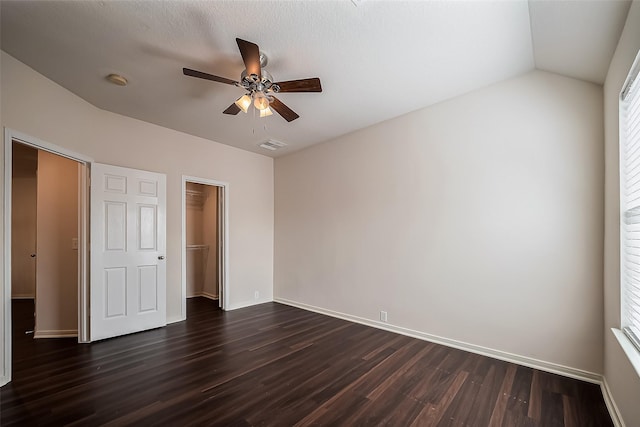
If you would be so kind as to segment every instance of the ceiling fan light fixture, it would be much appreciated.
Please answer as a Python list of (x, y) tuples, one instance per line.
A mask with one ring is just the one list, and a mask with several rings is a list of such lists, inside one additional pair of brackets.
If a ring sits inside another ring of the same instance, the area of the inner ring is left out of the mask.
[(247, 113), (248, 108), (251, 104), (251, 98), (249, 95), (245, 94), (237, 100), (236, 99), (235, 104), (245, 113)]
[(254, 102), (254, 107), (261, 111), (266, 109), (269, 108), (269, 100), (262, 93), (256, 94)]
[(268, 107), (260, 111), (260, 117), (264, 117), (271, 116), (273, 113), (271, 109), (271, 108)]

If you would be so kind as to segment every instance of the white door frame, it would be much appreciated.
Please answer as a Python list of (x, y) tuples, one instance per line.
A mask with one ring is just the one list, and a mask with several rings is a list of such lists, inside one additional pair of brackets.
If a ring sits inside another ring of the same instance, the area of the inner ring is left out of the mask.
[(11, 370), (12, 364), (11, 353), (11, 233), (12, 205), (11, 201), (12, 185), (12, 144), (14, 140), (36, 149), (46, 151), (78, 162), (85, 167), (79, 169), (79, 208), (78, 251), (79, 255), (78, 298), (78, 342), (89, 342), (88, 313), (88, 282), (87, 278), (88, 270), (87, 266), (88, 254), (88, 229), (89, 219), (88, 176), (90, 165), (93, 159), (84, 155), (5, 127), (4, 132), (4, 253), (3, 261), (4, 265), (3, 287), (1, 295), (4, 312), (4, 329), (2, 333), (2, 343), (4, 355), (4, 364), (0, 381), (0, 386), (8, 383), (11, 379)]
[(218, 220), (222, 220), (223, 232), (222, 236), (218, 237), (222, 239), (222, 262), (219, 267), (223, 270), (219, 276), (223, 279), (219, 282), (219, 295), (222, 294), (222, 299), (219, 300), (221, 309), (224, 310), (228, 307), (229, 295), (229, 279), (228, 275), (229, 251), (228, 247), (229, 237), (229, 223), (228, 219), (229, 203), (229, 184), (225, 182), (203, 178), (183, 175), (181, 191), (182, 199), (182, 230), (181, 234), (182, 238), (181, 254), (182, 258), (182, 288), (181, 293), (182, 301), (181, 314), (182, 320), (186, 320), (186, 275), (186, 218), (186, 186), (187, 182), (207, 185), (219, 187), (222, 191), (223, 212), (217, 212), (220, 217)]

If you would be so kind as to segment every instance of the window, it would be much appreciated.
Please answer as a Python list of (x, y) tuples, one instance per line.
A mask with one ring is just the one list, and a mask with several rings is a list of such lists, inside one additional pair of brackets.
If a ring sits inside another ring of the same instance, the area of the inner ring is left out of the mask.
[(622, 329), (640, 352), (640, 79), (638, 75), (640, 70), (640, 62), (637, 56), (621, 94), (620, 103), (620, 159), (621, 177), (620, 188), (621, 222), (621, 293)]

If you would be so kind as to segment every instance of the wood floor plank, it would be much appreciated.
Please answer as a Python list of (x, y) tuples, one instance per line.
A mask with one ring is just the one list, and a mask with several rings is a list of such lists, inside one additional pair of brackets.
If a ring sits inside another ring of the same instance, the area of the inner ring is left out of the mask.
[(432, 347), (426, 346), (421, 349), (407, 361), (402, 364), (396, 363), (396, 367), (393, 372), (365, 396), (370, 400), (375, 400), (390, 387), (396, 381), (401, 377), (421, 359), (426, 358)]
[[(317, 422), (323, 415), (329, 411), (331, 406), (339, 402), (345, 396), (349, 394), (357, 396), (364, 394), (355, 392), (356, 389), (363, 386), (368, 386), (373, 382), (377, 381), (380, 376), (389, 371), (393, 364), (394, 359), (399, 359), (406, 355), (414, 346), (408, 346), (401, 349), (388, 355), (378, 363), (365, 372), (360, 374), (351, 381), (340, 384), (335, 384), (335, 380), (333, 381), (334, 387), (332, 388), (331, 397), (323, 401), (320, 406), (297, 423), (296, 426), (304, 426), (311, 425)], [(383, 355), (383, 352), (378, 355)]]
[(528, 409), (528, 417), (539, 422), (541, 418), (542, 404), (542, 390), (540, 382), (540, 377), (541, 373), (535, 370), (534, 370), (532, 374), (532, 378), (530, 388), (530, 401)]
[(613, 427), (598, 386), (516, 365), (276, 303), (269, 303), (224, 313), (211, 300), (196, 298), (187, 301), (188, 320), (163, 328), (80, 346), (73, 339), (35, 340), (24, 332), (33, 328), (33, 301), (14, 301), (13, 343), (14, 349), (13, 381), (0, 390), (0, 425), (5, 426), (139, 426), (143, 425), (260, 426), (323, 425), (332, 426), (406, 426), (543, 427), (552, 426)]
[[(495, 363), (491, 363), (488, 369), (480, 379), (475, 381), (479, 384), (479, 389), (471, 405), (470, 409), (464, 422), (468, 424), (477, 424), (485, 426), (489, 425), (493, 409), (496, 405), (498, 400), (502, 383), (506, 373), (506, 368), (505, 364)], [(462, 419), (458, 415), (457, 419)]]
[(531, 385), (533, 378), (533, 369), (521, 366), (517, 366), (513, 385), (511, 391), (503, 423), (503, 427), (508, 427), (514, 425), (528, 425), (532, 426), (537, 425), (537, 422), (528, 416), (531, 403)]
[(543, 390), (542, 392), (541, 407), (546, 408), (541, 414), (541, 426), (557, 427), (561, 427), (565, 425), (564, 422), (563, 396), (553, 391)]
[(438, 425), (453, 400), (459, 393), (468, 376), (468, 372), (462, 371), (456, 374), (448, 389), (447, 389), (438, 402), (428, 404), (413, 422), (411, 427), (426, 426), (434, 426)]
[(509, 365), (501, 385), (496, 403), (493, 408), (489, 423), (489, 427), (501, 427), (505, 416), (508, 401), (511, 397), (510, 392), (512, 388), (515, 377), (516, 369), (515, 365)]

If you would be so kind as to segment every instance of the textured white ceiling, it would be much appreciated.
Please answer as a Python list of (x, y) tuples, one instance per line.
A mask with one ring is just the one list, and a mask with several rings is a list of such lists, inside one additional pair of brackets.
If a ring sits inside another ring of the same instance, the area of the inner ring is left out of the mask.
[[(603, 80), (629, 8), (630, 1), (528, 1), (364, 1), (357, 7), (350, 1), (5, 1), (1, 1), (1, 49), (100, 108), (240, 148), (269, 155), (281, 155), (416, 110), (534, 69), (536, 67), (599, 83)], [(278, 97), (302, 117), (289, 124), (276, 114), (263, 120), (250, 114), (225, 115), (221, 112), (243, 93), (233, 86), (182, 76), (182, 66), (237, 80), (244, 67), (235, 42), (236, 36), (256, 43), (269, 57), (268, 69), (277, 81), (320, 76), (324, 93), (286, 93)], [(286, 142), (290, 146), (274, 153), (257, 147), (267, 137)], [(123, 88), (107, 83), (103, 77), (114, 72), (128, 77), (130, 84)]]

